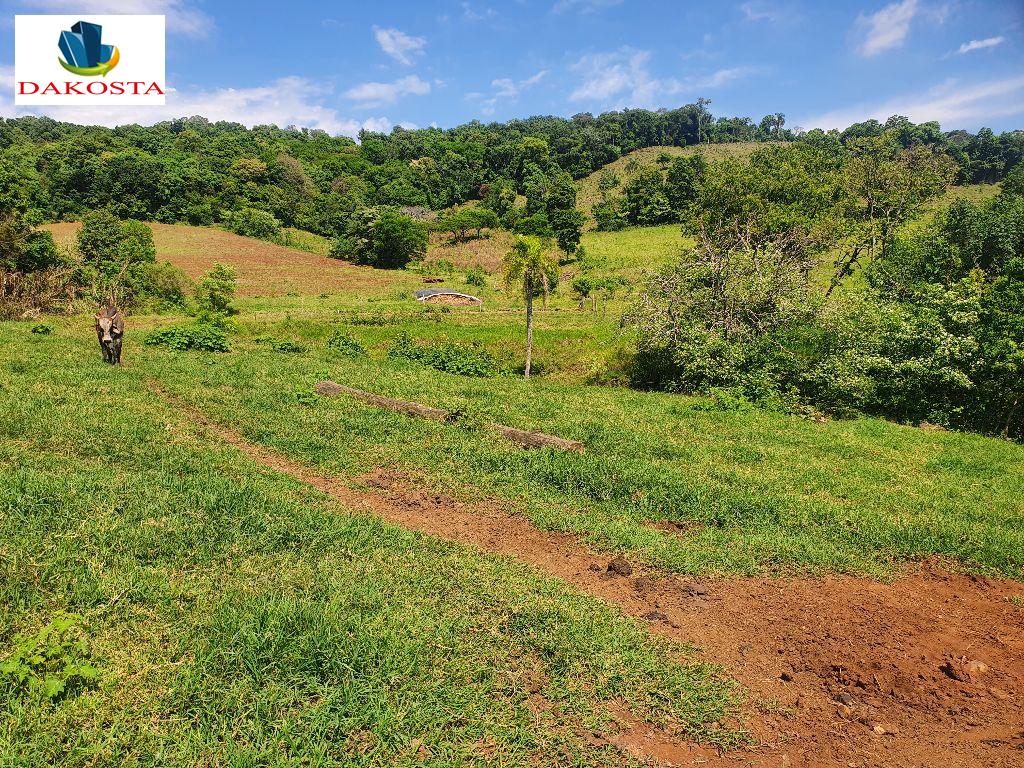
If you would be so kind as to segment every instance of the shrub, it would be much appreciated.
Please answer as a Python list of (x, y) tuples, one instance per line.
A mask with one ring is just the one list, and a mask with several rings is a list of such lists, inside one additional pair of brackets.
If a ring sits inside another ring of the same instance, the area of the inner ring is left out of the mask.
[(486, 287), (486, 274), (482, 267), (477, 265), (470, 268), (466, 274), (465, 281), (467, 285), (478, 287)]
[(428, 242), (427, 226), (388, 208), (364, 208), (355, 212), (349, 221), (344, 234), (333, 242), (330, 253), (332, 257), (350, 260), (355, 263), (381, 268), (403, 268), (413, 261), (418, 261), (425, 255)]
[(475, 346), (465, 346), (450, 342), (434, 345), (420, 344), (414, 341), (407, 332), (402, 332), (389, 349), (389, 356), (412, 361), (446, 372), (462, 376), (481, 377), (491, 377), (499, 374), (499, 369), (492, 355), (485, 350)]
[(196, 323), (187, 325), (178, 325), (152, 331), (145, 337), (143, 343), (147, 346), (162, 347), (178, 351), (194, 350), (214, 352), (230, 352), (230, 346), (226, 334), (222, 328), (208, 324)]
[(53, 332), (53, 328), (49, 325), (40, 323), (35, 325), (31, 329), (31, 333), (35, 334), (44, 335), (48, 335)]
[(271, 340), (270, 345), (272, 350), (279, 353), (303, 353), (307, 351), (307, 347), (301, 343), (286, 339), (284, 340)]
[(210, 325), (223, 326), (228, 318), (239, 311), (231, 303), (235, 294), (236, 286), (236, 276), (234, 268), (215, 262), (210, 270), (204, 274), (196, 286), (194, 293), (197, 309), (196, 315), (201, 323)]
[(342, 355), (352, 357), (362, 356), (366, 354), (365, 348), (349, 333), (341, 329), (337, 329), (332, 334), (327, 343), (328, 348)]
[(240, 210), (226, 212), (225, 223), (229, 230), (239, 235), (266, 240), (273, 240), (280, 236), (281, 230), (281, 223), (273, 214), (257, 208), (245, 207)]

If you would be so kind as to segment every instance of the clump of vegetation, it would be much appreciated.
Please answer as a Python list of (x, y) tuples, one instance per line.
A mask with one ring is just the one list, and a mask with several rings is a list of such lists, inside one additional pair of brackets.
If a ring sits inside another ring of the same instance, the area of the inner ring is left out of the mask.
[(479, 287), (486, 287), (486, 273), (480, 265), (474, 265), (467, 270), (465, 278), (465, 283), (470, 286)]
[(290, 354), (295, 354), (304, 353), (308, 350), (307, 346), (299, 342), (287, 339), (281, 340), (270, 340), (270, 347), (274, 352)]
[(146, 346), (161, 347), (178, 351), (195, 350), (213, 352), (230, 352), (230, 346), (227, 336), (223, 328), (213, 325), (199, 323), (175, 325), (153, 331), (146, 335), (143, 342)]
[(75, 282), (85, 287), (93, 300), (99, 302), (112, 298), (122, 307), (150, 305), (156, 308), (185, 306), (188, 281), (181, 270), (168, 263), (156, 263), (156, 251), (151, 228), (141, 221), (120, 219), (108, 210), (98, 210), (85, 215), (76, 237), (77, 250), (81, 258)]
[(433, 345), (418, 343), (404, 330), (395, 340), (388, 351), (390, 357), (412, 361), (445, 372), (467, 377), (493, 377), (500, 372), (499, 367), (491, 354), (485, 350), (475, 346), (468, 346), (450, 342)]
[(336, 239), (331, 249), (331, 256), (374, 267), (394, 269), (406, 267), (410, 262), (421, 260), (425, 254), (428, 242), (428, 230), (426, 225), (403, 215), (390, 208), (361, 208), (352, 215), (342, 235)]
[(255, 207), (244, 207), (240, 210), (225, 212), (224, 223), (230, 231), (243, 236), (272, 241), (279, 239), (281, 235), (281, 223), (273, 214)]
[(443, 232), (448, 232), (454, 241), (466, 241), (472, 236), (478, 238), (483, 236), (483, 230), (496, 228), (499, 223), (498, 215), (494, 211), (484, 207), (464, 207), (442, 212), (434, 225), (437, 230)]
[(31, 329), (31, 333), (41, 335), (47, 335), (52, 334), (53, 328), (49, 325), (41, 323), (34, 325)]
[(200, 323), (224, 328), (228, 323), (230, 318), (239, 312), (232, 304), (236, 290), (236, 274), (234, 268), (215, 261), (210, 270), (201, 277), (194, 291), (194, 299), (196, 307), (196, 318)]
[(344, 356), (351, 357), (357, 357), (366, 355), (366, 350), (357, 339), (344, 329), (337, 329), (332, 334), (328, 340), (327, 345), (328, 348)]
[(74, 694), (94, 684), (99, 679), (99, 671), (93, 663), (82, 628), (83, 617), (77, 614), (63, 614), (55, 618), (35, 632), (21, 632), (14, 637), (10, 654), (0, 662), (0, 691), (4, 688), (17, 695), (43, 698), (51, 701)]

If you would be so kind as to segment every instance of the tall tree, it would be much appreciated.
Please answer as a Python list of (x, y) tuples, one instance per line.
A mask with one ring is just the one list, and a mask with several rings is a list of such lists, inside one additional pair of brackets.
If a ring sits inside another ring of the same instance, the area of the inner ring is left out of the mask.
[(533, 323), (533, 302), (537, 295), (547, 296), (558, 268), (558, 259), (546, 241), (530, 236), (519, 236), (504, 258), (505, 282), (509, 287), (518, 286), (522, 289), (526, 307), (526, 319), (527, 333), (524, 378), (529, 379), (532, 365)]

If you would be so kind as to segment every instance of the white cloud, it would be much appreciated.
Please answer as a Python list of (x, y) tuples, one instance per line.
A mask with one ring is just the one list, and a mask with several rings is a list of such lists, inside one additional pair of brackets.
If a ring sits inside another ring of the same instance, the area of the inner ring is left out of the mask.
[(681, 94), (721, 87), (731, 82), (756, 73), (757, 68), (740, 66), (723, 69), (704, 75), (690, 75), (683, 78), (654, 78), (648, 68), (651, 56), (650, 52), (628, 48), (623, 48), (611, 53), (590, 54), (581, 58), (572, 68), (583, 75), (583, 82), (569, 95), (571, 101), (588, 101), (619, 106), (634, 106), (643, 107), (664, 106), (657, 101)]
[(956, 54), (961, 55), (972, 51), (991, 48), (1002, 44), (1006, 39), (1002, 36), (997, 36), (979, 40), (973, 40), (962, 44), (956, 52)]
[(416, 75), (410, 75), (389, 83), (377, 82), (369, 82), (352, 87), (344, 93), (345, 97), (357, 102), (361, 108), (370, 108), (393, 103), (403, 96), (408, 95), (425, 95), (431, 93), (431, 84)]
[(552, 8), (553, 13), (562, 13), (573, 10), (577, 10), (584, 13), (592, 12), (601, 8), (611, 7), (620, 4), (623, 0), (558, 0)]
[(747, 22), (756, 22), (765, 21), (773, 23), (786, 20), (793, 16), (792, 12), (782, 8), (765, 0), (749, 0), (740, 5), (739, 8), (743, 15), (743, 20)]
[(373, 30), (376, 41), (385, 53), (404, 65), (412, 65), (414, 56), (422, 54), (427, 43), (426, 39), (422, 37), (414, 37), (394, 28), (382, 28), (374, 26)]
[(492, 96), (485, 98), (485, 94), (478, 92), (471, 92), (464, 95), (467, 100), (479, 101), (481, 113), (485, 116), (490, 116), (494, 114), (499, 100), (511, 101), (517, 99), (520, 94), (540, 82), (547, 74), (547, 70), (542, 70), (528, 78), (517, 81), (511, 78), (499, 78), (492, 80), (491, 86), (495, 89)]
[(214, 22), (209, 16), (193, 7), (185, 0), (90, 0), (87, 4), (77, 0), (25, 0), (26, 5), (51, 13), (80, 13), (86, 5), (89, 13), (98, 14), (161, 14), (166, 16), (167, 32), (198, 38), (207, 36), (214, 27)]
[(919, 11), (918, 0), (901, 0), (903, 1), (890, 4), (870, 16), (860, 16), (857, 21), (857, 25), (864, 33), (864, 38), (859, 48), (861, 56), (870, 57), (901, 45), (907, 36), (912, 21)]
[(882, 121), (893, 115), (904, 115), (914, 122), (938, 121), (946, 128), (975, 128), (994, 118), (1024, 114), (1024, 76), (967, 84), (951, 80), (933, 88), (923, 96), (909, 96), (892, 99), (876, 105), (863, 105), (837, 110), (799, 121), (807, 128), (845, 128), (854, 123), (873, 118)]
[(333, 135), (343, 134), (355, 137), (360, 129), (389, 132), (393, 124), (387, 117), (371, 117), (360, 120), (345, 117), (323, 102), (331, 95), (331, 89), (299, 77), (285, 77), (262, 86), (240, 89), (169, 89), (165, 106), (105, 107), (74, 106), (14, 107), (8, 95), (14, 91), (13, 68), (0, 66), (0, 116), (7, 117), (30, 114), (46, 115), (58, 120), (82, 124), (113, 126), (136, 123), (146, 125), (176, 118), (198, 115), (216, 121), (238, 122), (250, 127), (263, 124), (288, 125), (323, 130)]
[(515, 98), (523, 91), (528, 89), (540, 82), (547, 74), (547, 70), (541, 70), (532, 76), (523, 80), (515, 81), (509, 78), (499, 78), (492, 81), (491, 86), (497, 89), (495, 96), (501, 98)]

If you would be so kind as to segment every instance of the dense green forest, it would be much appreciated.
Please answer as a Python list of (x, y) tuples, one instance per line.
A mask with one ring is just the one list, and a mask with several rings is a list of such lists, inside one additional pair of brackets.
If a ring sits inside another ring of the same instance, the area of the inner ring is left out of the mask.
[[(297, 227), (331, 237), (343, 233), (351, 215), (360, 206), (423, 206), (438, 210), (508, 189), (533, 198), (565, 179), (579, 178), (640, 147), (743, 141), (820, 141), (827, 135), (817, 131), (797, 135), (783, 128), (783, 115), (768, 115), (758, 125), (746, 118), (713, 118), (702, 103), (666, 111), (632, 110), (568, 118), (540, 117), (486, 125), (476, 122), (449, 129), (393, 130), (389, 135), (363, 132), (359, 142), (318, 131), (244, 126), (192, 117), (145, 127), (132, 125), (113, 129), (72, 125), (34, 116), (0, 121), (0, 208), (28, 210), (35, 221), (77, 218), (87, 211), (103, 207), (122, 218), (198, 224), (229, 223), (233, 215), (253, 217), (252, 210), (272, 214), (281, 225)], [(937, 123), (914, 124), (897, 116), (882, 124), (872, 120), (833, 134), (842, 144), (889, 130), (903, 146), (917, 144), (938, 147), (956, 161), (959, 182), (996, 182), (1024, 156), (1024, 132), (943, 133)]]

